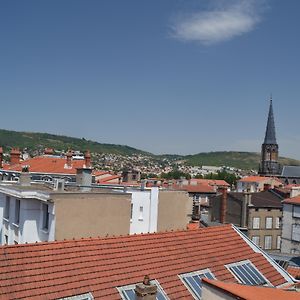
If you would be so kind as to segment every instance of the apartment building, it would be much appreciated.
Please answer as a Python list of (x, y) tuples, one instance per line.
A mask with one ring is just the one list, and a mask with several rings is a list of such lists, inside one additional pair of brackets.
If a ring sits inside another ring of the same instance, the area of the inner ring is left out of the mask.
[(282, 237), (281, 252), (286, 253), (296, 254), (300, 255), (300, 196), (294, 196), (296, 197), (289, 198), (283, 201), (283, 216)]
[[(186, 193), (177, 191), (160, 191), (157, 187), (143, 190), (139, 189), (114, 187), (106, 188), (93, 187), (86, 184), (70, 185), (64, 185), (64, 181), (57, 181), (55, 185), (47, 183), (30, 183), (30, 173), (20, 175), (20, 183), (0, 183), (0, 208), (1, 244), (17, 244), (21, 243), (59, 240), (75, 238), (154, 232), (167, 230), (184, 229), (190, 218), (191, 204)], [(85, 175), (79, 172), (78, 177), (81, 182), (86, 182)], [(87, 175), (91, 176), (91, 170), (87, 169)]]
[(211, 222), (232, 223), (246, 231), (249, 238), (262, 249), (280, 251), (282, 224), (281, 226), (282, 216), (282, 202), (283, 198), (272, 190), (268, 190), (263, 192), (253, 193), (242, 193), (234, 192), (226, 193), (226, 191), (221, 195), (219, 195), (210, 199), (210, 206)]

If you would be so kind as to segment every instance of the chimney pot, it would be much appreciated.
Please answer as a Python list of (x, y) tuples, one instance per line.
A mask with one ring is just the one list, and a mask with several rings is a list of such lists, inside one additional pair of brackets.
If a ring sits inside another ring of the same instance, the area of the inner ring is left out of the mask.
[(88, 149), (85, 153), (84, 157), (85, 159), (85, 168), (91, 168), (91, 155), (89, 150)]
[(72, 154), (71, 150), (69, 150), (66, 155), (66, 161), (65, 168), (71, 168), (72, 166)]
[(19, 148), (12, 148), (11, 152), (10, 153), (10, 157), (11, 155), (10, 160), (11, 164), (19, 164), (20, 162), (20, 156), (21, 152), (20, 152)]
[(147, 274), (144, 278), (143, 283), (139, 284), (136, 285), (135, 291), (136, 299), (139, 300), (154, 300), (156, 299), (157, 291), (157, 287), (155, 284), (151, 284), (150, 279), (148, 275)]

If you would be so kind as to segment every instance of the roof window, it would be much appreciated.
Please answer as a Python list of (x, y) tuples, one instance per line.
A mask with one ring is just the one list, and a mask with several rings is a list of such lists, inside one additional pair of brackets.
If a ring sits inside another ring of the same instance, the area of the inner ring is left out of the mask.
[(244, 261), (232, 264), (226, 266), (237, 279), (240, 283), (248, 285), (261, 285), (270, 284), (267, 280), (248, 259)]
[(184, 274), (180, 274), (179, 276), (187, 288), (191, 293), (195, 299), (197, 299), (201, 300), (202, 292), (202, 278), (215, 279), (215, 277), (212, 272), (208, 269), (198, 271)]

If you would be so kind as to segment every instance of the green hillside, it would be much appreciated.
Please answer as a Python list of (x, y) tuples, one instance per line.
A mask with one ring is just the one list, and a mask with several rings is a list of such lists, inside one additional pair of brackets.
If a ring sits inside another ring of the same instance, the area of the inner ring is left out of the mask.
[[(198, 154), (185, 156), (186, 161), (188, 165), (200, 166), (204, 165), (213, 166), (224, 166), (224, 165), (233, 167), (241, 169), (250, 170), (250, 169), (257, 170), (260, 162), (261, 157), (259, 153), (245, 152), (228, 151), (228, 152), (225, 151), (221, 152), (216, 152), (200, 153)], [(283, 165), (300, 165), (300, 161), (293, 159), (280, 157), (279, 162)]]
[(89, 140), (59, 135), (44, 133), (22, 132), (13, 131), (0, 129), (0, 145), (5, 149), (14, 147), (18, 147), (22, 149), (26, 148), (31, 149), (43, 149), (47, 147), (53, 148), (57, 150), (65, 150), (69, 149), (82, 151), (88, 149), (92, 152), (117, 154), (124, 155), (141, 154), (152, 155), (148, 153), (125, 145), (104, 144)]
[[(161, 155), (156, 155), (124, 145), (106, 144), (88, 140), (84, 138), (77, 138), (59, 135), (44, 133), (24, 132), (20, 132), (0, 129), (0, 144), (6, 151), (14, 147), (18, 147), (22, 149), (26, 148), (30, 151), (39, 150), (42, 152), (44, 148), (49, 147), (60, 151), (70, 149), (82, 151), (88, 149), (92, 152), (97, 153), (108, 153), (122, 155), (126, 155), (141, 154), (151, 156), (153, 160), (162, 162), (167, 159), (167, 160), (172, 162), (179, 161), (184, 161), (189, 165), (200, 166), (204, 165), (215, 166), (229, 166), (246, 170), (255, 169), (257, 170), (260, 162), (260, 154), (247, 152), (236, 152), (232, 151), (224, 152), (211, 152), (185, 156), (169, 154)], [(284, 165), (300, 165), (300, 161), (287, 158), (280, 158), (280, 163)]]

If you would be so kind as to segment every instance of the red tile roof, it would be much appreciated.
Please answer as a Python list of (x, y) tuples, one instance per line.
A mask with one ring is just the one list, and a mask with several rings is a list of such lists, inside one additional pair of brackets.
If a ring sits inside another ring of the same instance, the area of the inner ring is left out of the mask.
[(70, 168), (65, 168), (66, 158), (62, 157), (50, 156), (47, 155), (43, 156), (39, 156), (20, 162), (22, 163), (11, 165), (7, 165), (3, 166), (3, 170), (15, 171), (20, 172), (24, 166), (29, 166), (29, 171), (39, 173), (60, 174), (76, 174), (76, 168), (82, 168), (85, 163), (85, 160), (72, 160), (72, 164)]
[(195, 222), (193, 223), (188, 223), (187, 225), (187, 229), (190, 230), (194, 230), (200, 228), (200, 226), (199, 222)]
[(240, 284), (232, 283), (227, 283), (216, 280), (211, 280), (205, 278), (201, 280), (206, 284), (210, 285), (226, 293), (238, 297), (235, 299), (246, 300), (266, 300), (270, 299), (275, 300), (300, 300), (300, 293), (295, 291), (290, 291), (278, 289), (279, 288), (260, 286), (249, 286)]
[(186, 191), (190, 193), (215, 193), (214, 187), (210, 185), (206, 184), (198, 184), (196, 185), (173, 185), (173, 188), (180, 190), (182, 190)]
[(287, 272), (295, 278), (298, 279), (300, 279), (300, 267), (288, 266), (287, 271)]
[(287, 282), (284, 278), (259, 251), (255, 252), (235, 229), (230, 225), (220, 226), (194, 230), (135, 235), (112, 238), (96, 238), (56, 242), (6, 246), (0, 247), (0, 299), (54, 299), (91, 292), (95, 299), (108, 299), (113, 300), (121, 299), (116, 287), (140, 282), (147, 273), (151, 279), (157, 279), (170, 299), (193, 299), (191, 295), (177, 275), (180, 274), (209, 268), (219, 280), (237, 282), (232, 274), (223, 265), (249, 259), (256, 266), (273, 285), (277, 286)]
[(300, 196), (295, 196), (297, 197), (288, 198), (283, 201), (283, 203), (289, 204), (293, 204), (300, 205)]
[(242, 178), (238, 181), (241, 182), (259, 182), (266, 181), (270, 180), (270, 177), (256, 176), (248, 176), (243, 178)]
[(199, 184), (208, 184), (214, 186), (214, 185), (221, 186), (225, 186), (229, 187), (231, 185), (229, 184), (224, 180), (205, 179), (191, 179), (191, 182), (195, 182), (195, 181)]

